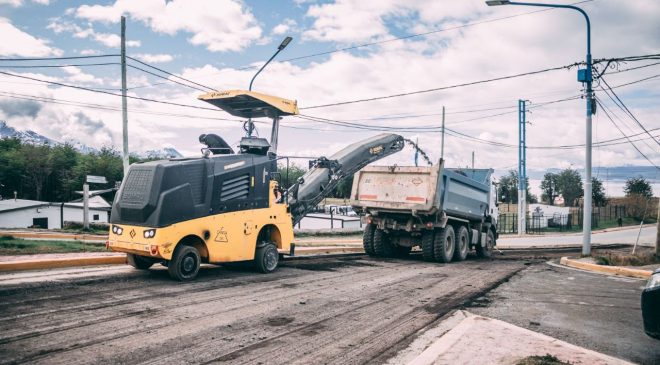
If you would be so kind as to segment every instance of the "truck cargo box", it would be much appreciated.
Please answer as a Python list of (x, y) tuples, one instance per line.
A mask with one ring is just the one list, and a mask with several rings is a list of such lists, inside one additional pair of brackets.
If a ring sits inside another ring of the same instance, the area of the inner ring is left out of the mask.
[(355, 174), (351, 196), (351, 204), (357, 210), (368, 211), (372, 214), (385, 213), (411, 213), (421, 215), (430, 215), (444, 211), (447, 215), (470, 220), (479, 220), (489, 213), (491, 202), (491, 181), (492, 169), (458, 169), (444, 168), (439, 164), (434, 166), (424, 167), (394, 166), (372, 166), (366, 167)]

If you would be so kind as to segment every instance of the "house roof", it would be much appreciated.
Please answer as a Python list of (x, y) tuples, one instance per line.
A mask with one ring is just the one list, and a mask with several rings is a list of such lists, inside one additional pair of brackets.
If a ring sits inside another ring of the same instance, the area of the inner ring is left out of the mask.
[[(0, 213), (34, 208), (54, 206), (59, 208), (62, 203), (54, 202), (53, 203), (49, 202), (30, 200), (20, 199), (7, 199), (5, 200), (0, 200)], [(89, 203), (89, 209), (96, 210), (111, 211), (111, 205), (106, 200), (99, 196), (91, 197)], [(69, 202), (64, 204), (65, 207), (76, 208), (83, 209), (83, 202)]]

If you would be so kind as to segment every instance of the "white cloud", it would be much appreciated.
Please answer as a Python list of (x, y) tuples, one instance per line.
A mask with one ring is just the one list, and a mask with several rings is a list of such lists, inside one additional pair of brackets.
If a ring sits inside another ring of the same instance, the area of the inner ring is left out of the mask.
[(197, 0), (192, 6), (190, 1), (176, 0), (167, 2), (156, 0), (131, 1), (125, 0), (118, 0), (112, 5), (107, 6), (97, 5), (81, 5), (76, 12), (76, 16), (87, 20), (114, 23), (118, 22), (122, 14), (127, 14), (150, 27), (153, 31), (170, 35), (174, 35), (182, 31), (193, 35), (187, 40), (194, 45), (202, 45), (212, 52), (240, 51), (261, 38), (262, 31), (253, 14), (238, 0)]
[[(74, 23), (66, 21), (61, 21), (60, 19), (56, 19), (51, 21), (46, 28), (52, 30), (54, 33), (59, 34), (65, 32), (72, 33), (73, 37), (83, 39), (91, 39), (109, 48), (119, 48), (121, 43), (121, 38), (119, 35), (111, 33), (99, 33), (95, 31), (91, 25), (85, 29)], [(126, 47), (140, 47), (142, 42), (138, 40), (126, 40)]]
[(99, 55), (100, 53), (100, 51), (92, 49), (83, 49), (85, 50), (81, 50), (79, 53), (84, 56), (91, 55)]
[(0, 55), (5, 56), (37, 57), (52, 56), (57, 56), (62, 54), (62, 50), (49, 46), (49, 41), (37, 38), (15, 27), (9, 19), (0, 17), (0, 34), (2, 34), (2, 42), (0, 42)]
[(80, 83), (86, 83), (103, 84), (103, 80), (92, 75), (87, 73), (83, 72), (80, 68), (71, 66), (61, 68), (70, 76), (66, 78), (68, 82), (75, 83), (75, 84)]
[[(0, 0), (0, 5), (9, 5), (15, 7), (19, 7), (23, 5), (24, 4), (23, 0)], [(49, 5), (50, 1), (48, 0), (32, 0), (33, 3), (36, 3), (42, 5)]]
[(295, 20), (287, 18), (281, 23), (274, 27), (272, 31), (272, 34), (277, 35), (282, 35), (290, 32), (295, 30), (295, 27), (297, 24)]
[(135, 54), (134, 57), (145, 62), (150, 63), (165, 63), (170, 62), (175, 58), (171, 55), (167, 54)]

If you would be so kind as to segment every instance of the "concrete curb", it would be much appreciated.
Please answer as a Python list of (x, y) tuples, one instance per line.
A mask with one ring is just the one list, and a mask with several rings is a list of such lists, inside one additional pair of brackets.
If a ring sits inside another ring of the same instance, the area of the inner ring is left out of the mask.
[(576, 260), (571, 260), (566, 257), (562, 257), (559, 264), (566, 266), (580, 269), (588, 271), (613, 275), (623, 276), (636, 278), (647, 279), (651, 276), (652, 272), (647, 270), (642, 270), (616, 266), (608, 266), (589, 263)]
[(104, 265), (126, 264), (127, 260), (125, 255), (120, 256), (98, 257), (84, 257), (42, 260), (32, 260), (9, 262), (0, 262), (0, 272), (5, 271), (34, 270), (37, 269), (47, 269), (69, 267)]

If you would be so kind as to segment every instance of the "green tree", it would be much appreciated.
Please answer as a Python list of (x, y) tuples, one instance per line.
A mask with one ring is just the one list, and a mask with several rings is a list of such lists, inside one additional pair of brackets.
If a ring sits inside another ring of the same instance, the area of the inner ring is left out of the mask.
[(25, 181), (25, 185), (29, 190), (28, 198), (39, 200), (43, 199), (42, 193), (52, 171), (51, 148), (49, 145), (22, 144), (20, 152), (23, 156), (24, 165), (23, 174)]
[(640, 176), (627, 179), (624, 189), (625, 195), (628, 197), (636, 195), (641, 196), (648, 199), (653, 197), (653, 193), (651, 185), (645, 178)]
[(0, 140), (0, 196), (4, 199), (13, 198), (15, 190), (20, 197), (23, 197), (25, 168), (24, 157), (21, 153), (21, 141), (16, 138), (4, 138)]
[(557, 176), (557, 190), (563, 197), (565, 206), (577, 206), (579, 200), (584, 194), (583, 185), (580, 173), (576, 170), (568, 168), (559, 173)]
[(558, 195), (557, 183), (558, 181), (558, 174), (552, 173), (546, 173), (540, 185), (542, 191), (542, 195), (541, 197), (543, 201), (550, 205), (554, 205), (554, 200)]
[(595, 206), (604, 206), (607, 204), (607, 200), (605, 192), (602, 181), (597, 178), (592, 178), (592, 201)]
[[(509, 170), (507, 174), (501, 177), (498, 182), (498, 199), (501, 199), (501, 202), (517, 204), (518, 200), (518, 172), (515, 170)], [(529, 178), (526, 179), (527, 185), (527, 203), (533, 203), (538, 201), (537, 197), (531, 193), (529, 185)]]
[(280, 175), (280, 181), (279, 179), (280, 184), (283, 189), (287, 189), (294, 185), (298, 179), (304, 175), (308, 170), (294, 164), (290, 164), (287, 170), (287, 165), (278, 166), (278, 172)]

